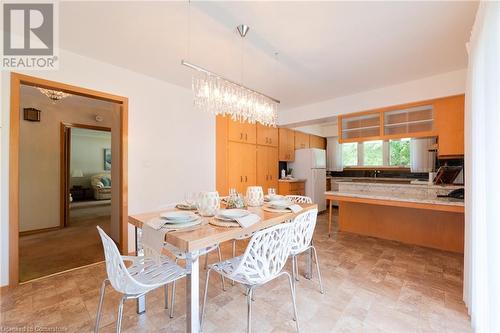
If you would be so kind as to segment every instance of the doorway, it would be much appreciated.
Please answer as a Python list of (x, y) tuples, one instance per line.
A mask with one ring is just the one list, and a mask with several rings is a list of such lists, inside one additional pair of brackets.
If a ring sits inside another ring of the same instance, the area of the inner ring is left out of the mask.
[[(126, 98), (14, 73), (11, 76), (10, 178), (10, 231), (9, 235), (10, 247), (9, 285), (14, 286), (19, 283), (97, 262), (103, 260), (102, 248), (94, 225), (102, 225), (114, 239), (122, 253), (128, 253), (127, 218), (127, 124), (128, 102)], [(71, 153), (76, 151), (71, 143), (75, 134), (81, 137), (94, 135), (95, 141), (109, 141), (94, 158), (102, 160), (99, 167), (89, 167), (71, 160)], [(107, 185), (98, 190), (103, 181)], [(111, 163), (111, 152), (113, 152), (113, 163)], [(100, 186), (93, 187), (91, 181)]]

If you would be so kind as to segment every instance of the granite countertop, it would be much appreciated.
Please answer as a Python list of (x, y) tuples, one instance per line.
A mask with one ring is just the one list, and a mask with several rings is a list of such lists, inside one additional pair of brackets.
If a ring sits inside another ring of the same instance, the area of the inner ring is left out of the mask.
[(409, 202), (429, 204), (435, 204), (455, 206), (464, 206), (464, 201), (462, 200), (451, 198), (443, 198), (437, 197), (433, 198), (423, 197), (417, 197), (405, 195), (404, 193), (400, 193), (397, 197), (387, 194), (379, 193), (355, 192), (329, 191), (325, 192), (326, 195), (334, 195), (351, 197), (355, 198), (370, 199), (387, 200)]
[(306, 182), (306, 179), (301, 179), (295, 178), (293, 179), (279, 179), (278, 182), (287, 182), (291, 183), (298, 182)]
[[(402, 178), (374, 178), (358, 177), (354, 177), (346, 179), (346, 177), (331, 177), (338, 183), (347, 183), (361, 186), (368, 185), (378, 187), (394, 186), (399, 187), (414, 187), (431, 188), (452, 190), (462, 188), (464, 188), (464, 185), (456, 185), (446, 184), (442, 185), (430, 184), (427, 182), (417, 181), (416, 179)], [(398, 180), (402, 181), (407, 180), (412, 182), (409, 183), (397, 183)], [(375, 180), (382, 180), (382, 182), (374, 182)], [(383, 182), (384, 181), (395, 181), (393, 182)], [(363, 182), (364, 178), (368, 181)], [(352, 181), (353, 179), (358, 181)]]

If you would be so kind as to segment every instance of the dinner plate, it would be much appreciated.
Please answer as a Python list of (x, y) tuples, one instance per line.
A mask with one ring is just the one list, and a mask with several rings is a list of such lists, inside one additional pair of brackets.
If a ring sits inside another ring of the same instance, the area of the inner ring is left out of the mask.
[(269, 202), (269, 206), (272, 208), (283, 209), (285, 209), (293, 204), (291, 201), (287, 200), (275, 200)]
[(192, 220), (198, 216), (192, 212), (188, 211), (168, 211), (170, 212), (165, 212), (160, 214), (161, 217), (171, 221), (185, 221)]
[(187, 220), (176, 220), (164, 219), (165, 223), (165, 224), (174, 225), (174, 224), (177, 225), (187, 224), (195, 222), (202, 219), (198, 216), (195, 216)]
[(234, 220), (234, 219), (243, 217), (249, 214), (250, 214), (250, 212), (246, 210), (242, 209), (227, 209), (223, 210), (219, 210), (217, 214), (217, 215), (226, 219), (229, 219)]

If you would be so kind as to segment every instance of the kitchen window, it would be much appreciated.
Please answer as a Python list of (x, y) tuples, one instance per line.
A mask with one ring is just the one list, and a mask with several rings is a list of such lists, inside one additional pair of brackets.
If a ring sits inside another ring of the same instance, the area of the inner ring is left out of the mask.
[(344, 167), (406, 167), (404, 168), (410, 167), (410, 139), (402, 139), (398, 140), (381, 141), (383, 140), (361, 142), (357, 143), (346, 143), (342, 144), (342, 161)]

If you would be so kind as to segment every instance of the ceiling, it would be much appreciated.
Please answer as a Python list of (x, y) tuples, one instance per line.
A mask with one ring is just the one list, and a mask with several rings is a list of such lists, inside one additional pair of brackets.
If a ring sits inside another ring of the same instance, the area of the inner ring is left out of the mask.
[(83, 108), (92, 109), (98, 112), (112, 112), (115, 107), (114, 103), (77, 95), (70, 95), (67, 97), (55, 102), (51, 100), (40, 92), (37, 88), (23, 84), (21, 87), (21, 98), (23, 106), (27, 106), (35, 108), (43, 108), (47, 106), (64, 108), (69, 110), (77, 108)]
[[(187, 2), (60, 2), (60, 43), (62, 48), (182, 86), (190, 88), (191, 70), (179, 64), (183, 58), (238, 82), (242, 78), (245, 85), (281, 100), (284, 109), (421, 78), (467, 67), (465, 44), (469, 37), (477, 6), (477, 2), (419, 2), (191, 2), (189, 11)], [(241, 22), (251, 27), (243, 44), (235, 28)], [(244, 47), (243, 74), (241, 68)]]

